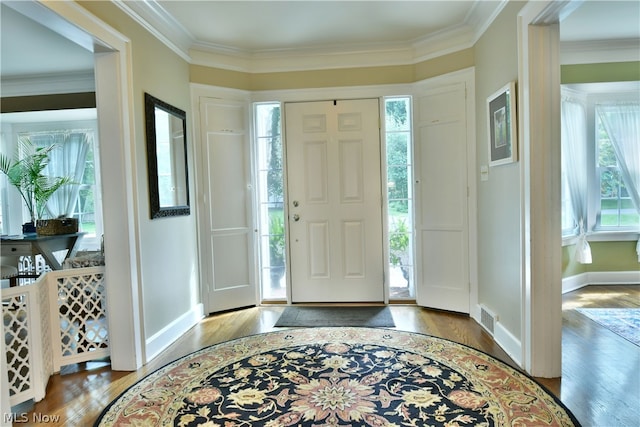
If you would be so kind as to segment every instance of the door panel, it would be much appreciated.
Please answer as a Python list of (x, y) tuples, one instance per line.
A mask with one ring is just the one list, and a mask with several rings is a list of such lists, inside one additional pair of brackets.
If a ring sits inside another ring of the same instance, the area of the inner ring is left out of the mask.
[(251, 160), (247, 127), (247, 111), (244, 103), (208, 98), (201, 98), (200, 108), (202, 145), (200, 154), (202, 159), (202, 169), (203, 201), (201, 205), (200, 228), (203, 243), (201, 248), (202, 278), (208, 291), (206, 300), (208, 312), (214, 312), (256, 304), (257, 298), (255, 278), (254, 236), (252, 224)]
[(297, 103), (285, 105), (290, 245), (292, 302), (351, 302), (384, 300), (381, 200), (379, 114), (378, 99), (348, 101)]
[(426, 93), (417, 99), (417, 137), (415, 149), (416, 155), (418, 211), (416, 217), (418, 243), (417, 276), (417, 301), (420, 305), (441, 309), (469, 313), (470, 284), (469, 275), (469, 236), (467, 170), (467, 129), (465, 91), (464, 83)]

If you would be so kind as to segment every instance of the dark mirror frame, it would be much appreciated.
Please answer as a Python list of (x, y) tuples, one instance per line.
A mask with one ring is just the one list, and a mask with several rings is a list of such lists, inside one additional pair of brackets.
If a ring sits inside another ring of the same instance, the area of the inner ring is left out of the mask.
[[(149, 186), (150, 206), (150, 213), (151, 219), (178, 216), (190, 215), (189, 186), (187, 154), (186, 113), (183, 111), (146, 93), (145, 94), (145, 115), (146, 133), (147, 153)], [(158, 177), (157, 142), (155, 115), (156, 109), (160, 109), (181, 120), (182, 122), (184, 162), (184, 182), (186, 198), (186, 204), (173, 206), (160, 206), (159, 182)]]

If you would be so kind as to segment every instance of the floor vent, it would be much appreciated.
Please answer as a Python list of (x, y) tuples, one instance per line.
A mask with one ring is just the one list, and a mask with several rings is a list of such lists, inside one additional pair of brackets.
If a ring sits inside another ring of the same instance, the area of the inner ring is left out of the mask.
[(497, 316), (493, 312), (489, 310), (485, 307), (481, 305), (480, 307), (481, 311), (480, 316), (481, 324), (493, 337), (495, 323), (497, 320)]

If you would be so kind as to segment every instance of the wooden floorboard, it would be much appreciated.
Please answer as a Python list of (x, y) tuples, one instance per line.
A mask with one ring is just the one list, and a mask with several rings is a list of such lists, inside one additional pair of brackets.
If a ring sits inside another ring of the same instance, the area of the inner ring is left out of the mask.
[[(640, 348), (604, 328), (572, 309), (579, 307), (640, 307), (640, 286), (589, 286), (563, 296), (563, 375), (561, 379), (537, 379), (568, 406), (584, 427), (640, 426)], [(107, 361), (87, 363), (65, 367), (60, 374), (54, 375), (49, 382), (46, 398), (42, 402), (21, 405), (13, 409), (29, 421), (15, 425), (28, 425), (91, 426), (104, 407), (122, 392), (149, 373), (178, 358), (204, 347), (243, 336), (271, 331), (284, 306), (280, 305), (268, 305), (209, 316), (143, 368), (135, 372), (122, 372), (112, 371)], [(411, 305), (391, 305), (397, 329), (433, 335), (465, 344), (485, 352), (517, 368), (517, 366), (484, 329), (468, 316), (422, 308)], [(38, 423), (37, 419), (45, 419), (48, 423)]]

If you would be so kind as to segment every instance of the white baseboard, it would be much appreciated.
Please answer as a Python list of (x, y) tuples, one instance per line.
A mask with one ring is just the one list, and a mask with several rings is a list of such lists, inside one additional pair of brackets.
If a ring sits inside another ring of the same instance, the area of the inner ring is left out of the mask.
[(161, 330), (146, 340), (146, 359), (145, 363), (149, 362), (179, 338), (187, 331), (200, 321), (204, 316), (204, 309), (203, 304), (199, 304), (178, 318)]
[[(494, 340), (511, 358), (518, 366), (522, 367), (522, 346), (521, 341), (510, 332), (497, 320), (494, 325), (494, 331), (492, 335)], [(480, 315), (480, 305), (476, 305), (471, 314), (472, 318), (480, 325), (482, 326)]]
[(494, 333), (494, 339), (499, 346), (510, 356), (517, 365), (521, 367), (523, 366), (522, 353), (522, 346), (521, 341), (503, 326), (500, 322), (496, 322)]
[(640, 284), (640, 271), (612, 271), (610, 272), (588, 272), (563, 278), (562, 283), (562, 292), (565, 293), (573, 291), (588, 285), (617, 285)]

